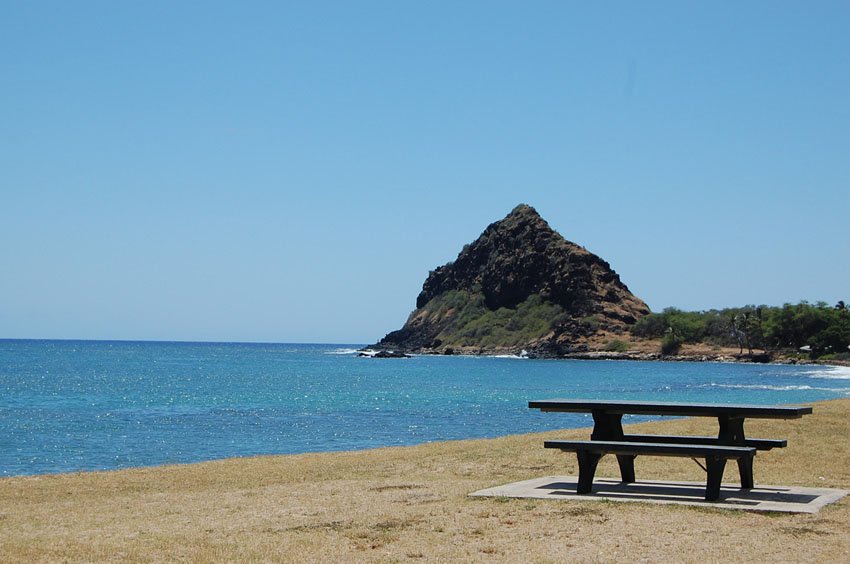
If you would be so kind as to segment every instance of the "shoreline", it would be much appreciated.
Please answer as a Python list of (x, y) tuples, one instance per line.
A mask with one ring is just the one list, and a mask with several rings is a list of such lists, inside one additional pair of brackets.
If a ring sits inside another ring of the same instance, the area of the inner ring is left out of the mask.
[[(540, 437), (560, 433), (588, 435), (593, 429), (592, 425), (580, 427), (565, 427), (561, 429), (503, 435), (492, 437), (449, 439), (412, 444), (387, 445), (360, 449), (351, 449), (251, 455), (245, 456), (235, 456), (189, 462), (180, 462), (107, 469), (77, 470), (57, 472), (0, 476), (0, 485), (4, 481), (22, 479), (45, 479), (75, 476), (99, 475), (177, 469), (209, 464), (245, 462), (258, 459), (352, 455), (363, 455), (391, 450), (417, 449), (430, 446), (472, 443)], [(651, 426), (656, 424), (663, 425), (674, 420), (684, 421), (689, 420), (698, 421), (702, 419), (696, 417), (659, 416), (648, 422), (624, 423), (624, 428), (628, 427)], [(847, 402), (848, 416), (850, 418), (850, 397), (829, 399), (804, 403), (781, 404), (785, 405), (828, 405), (834, 403)]]
[(701, 353), (669, 355), (654, 352), (634, 351), (617, 352), (607, 351), (589, 351), (570, 353), (559, 355), (540, 355), (533, 353), (525, 353), (524, 349), (518, 354), (515, 349), (510, 349), (484, 352), (464, 351), (445, 353), (416, 350), (412, 351), (400, 351), (365, 348), (356, 350), (359, 356), (379, 358), (404, 358), (414, 356), (460, 356), (494, 358), (507, 358), (537, 360), (604, 360), (650, 362), (714, 362), (723, 363), (830, 366), (850, 367), (850, 361), (838, 360), (820, 360), (802, 359), (785, 355), (772, 355), (766, 352), (749, 354), (729, 353)]
[[(431, 446), (470, 443), (483, 443), (493, 441), (533, 438), (561, 433), (587, 435), (594, 429), (592, 425), (580, 427), (566, 427), (562, 429), (503, 435), (495, 437), (450, 439), (407, 445), (391, 445), (357, 449), (268, 454), (261, 454), (246, 456), (238, 456), (190, 462), (181, 462), (108, 469), (78, 470), (35, 474), (24, 474), (0, 476), (0, 485), (5, 481), (23, 479), (37, 480), (73, 476), (83, 477), (93, 475), (141, 472), (145, 473), (160, 470), (165, 471), (203, 465), (224, 463), (233, 464), (261, 459), (355, 455), (366, 455), (393, 450), (417, 449)], [(660, 416), (650, 422), (624, 423), (624, 428), (631, 427), (652, 426), (656, 424), (663, 425), (673, 420), (686, 421), (699, 421), (703, 418), (671, 416)], [(805, 405), (815, 406), (846, 402), (850, 417), (850, 398), (836, 398), (805, 403)], [(795, 403), (786, 405), (804, 405)]]
[[(358, 451), (253, 457), (190, 464), (95, 472), (0, 478), (0, 541), (6, 561), (222, 561), (320, 561), (329, 558), (348, 561), (549, 561), (644, 560), (703, 561), (706, 553), (718, 560), (844, 561), (850, 554), (850, 502), (845, 499), (813, 515), (770, 515), (679, 506), (587, 501), (469, 498), (471, 492), (515, 481), (550, 475), (575, 475), (575, 458), (543, 448), (542, 441), (551, 438), (585, 438), (588, 428), (483, 439), (450, 441)], [(845, 488), (850, 484), (850, 450), (829, 448), (850, 435), (850, 398), (814, 403), (814, 414), (795, 421), (753, 420), (749, 435), (788, 439), (788, 447), (757, 455), (755, 483)], [(704, 471), (687, 459), (640, 457), (636, 468), (641, 479), (704, 481)], [(716, 430), (717, 423), (704, 417), (627, 425), (631, 432), (701, 435)], [(617, 477), (617, 461), (605, 456), (596, 473), (601, 477)], [(724, 481), (734, 483), (735, 473), (728, 469)]]

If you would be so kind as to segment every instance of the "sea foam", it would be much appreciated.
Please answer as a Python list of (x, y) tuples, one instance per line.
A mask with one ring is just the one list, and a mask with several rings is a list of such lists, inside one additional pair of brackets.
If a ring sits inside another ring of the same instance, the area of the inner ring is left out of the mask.
[(328, 355), (349, 355), (358, 354), (365, 351), (359, 349), (347, 348), (340, 348), (342, 349), (337, 349), (323, 352)]
[(818, 366), (812, 366), (812, 370), (807, 370), (802, 373), (811, 378), (827, 379), (850, 380), (850, 367), (842, 366), (833, 366), (822, 365)]

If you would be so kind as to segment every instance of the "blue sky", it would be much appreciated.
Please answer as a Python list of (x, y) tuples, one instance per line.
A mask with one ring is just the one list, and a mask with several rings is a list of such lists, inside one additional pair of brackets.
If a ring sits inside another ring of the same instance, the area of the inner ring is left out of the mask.
[(22, 2), (0, 1), (0, 338), (59, 338), (371, 343), (404, 323), (429, 270), (454, 258), (462, 247), (521, 202), (531, 204), (564, 236), (608, 260), (630, 288), (656, 311), (668, 306), (701, 309), (759, 303), (850, 300), (850, 32), (850, 3), (840, 2), (302, 2)]

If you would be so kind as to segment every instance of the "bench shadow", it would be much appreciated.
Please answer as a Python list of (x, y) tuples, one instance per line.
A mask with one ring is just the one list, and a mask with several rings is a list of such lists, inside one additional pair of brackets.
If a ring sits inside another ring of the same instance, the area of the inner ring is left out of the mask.
[[(715, 502), (705, 502), (705, 485), (644, 481), (629, 484), (607, 480), (594, 481), (592, 493), (581, 496), (595, 496), (613, 499), (626, 499), (630, 500), (702, 503), (709, 505), (720, 503), (729, 505), (754, 506), (767, 502), (806, 505), (818, 499), (818, 495), (794, 493), (787, 488), (758, 489), (742, 490), (733, 486), (721, 487), (720, 498)], [(549, 496), (577, 496), (577, 482), (558, 481), (538, 486), (537, 490), (549, 490)]]

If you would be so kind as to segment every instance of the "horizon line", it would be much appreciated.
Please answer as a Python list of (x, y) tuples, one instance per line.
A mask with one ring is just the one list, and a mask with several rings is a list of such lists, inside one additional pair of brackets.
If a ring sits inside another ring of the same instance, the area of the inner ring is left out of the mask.
[(105, 339), (83, 338), (32, 338), (0, 337), (0, 343), (7, 342), (78, 342), (105, 343), (139, 343), (182, 344), (235, 344), (258, 345), (310, 345), (333, 346), (366, 346), (366, 343), (343, 342), (309, 342), (243, 341), (199, 340), (188, 340), (182, 339), (176, 340), (154, 339)]

